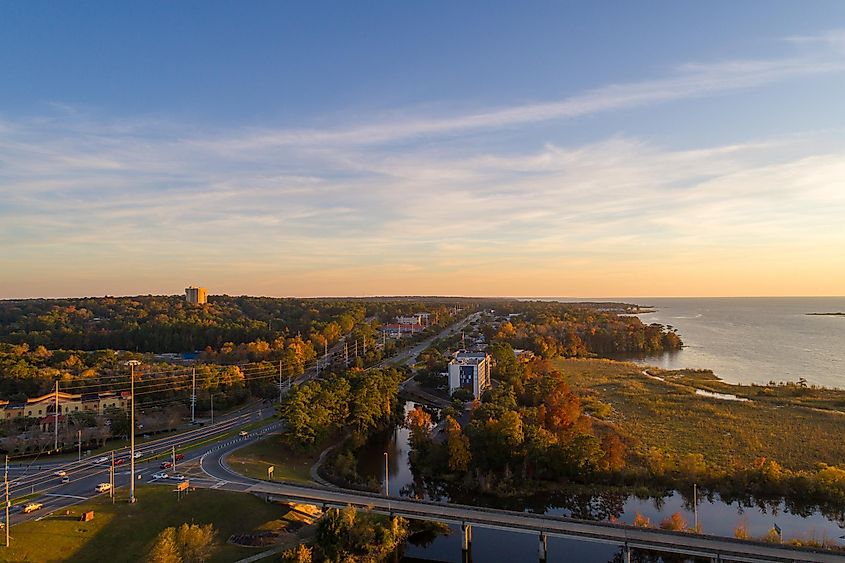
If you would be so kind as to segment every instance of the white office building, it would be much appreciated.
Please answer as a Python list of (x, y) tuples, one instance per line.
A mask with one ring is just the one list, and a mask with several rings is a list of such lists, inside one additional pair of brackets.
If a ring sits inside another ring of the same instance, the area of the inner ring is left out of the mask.
[(491, 357), (483, 352), (473, 352), (461, 351), (456, 353), (454, 359), (450, 361), (448, 367), (449, 389), (450, 394), (460, 388), (468, 389), (477, 399), (491, 384)]

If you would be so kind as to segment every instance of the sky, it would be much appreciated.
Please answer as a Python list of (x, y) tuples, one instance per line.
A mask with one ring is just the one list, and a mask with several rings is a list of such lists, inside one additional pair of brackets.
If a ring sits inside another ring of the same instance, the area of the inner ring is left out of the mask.
[(290, 2), (59, 2), (0, 0), (0, 298), (157, 294), (179, 294), (186, 285), (205, 285), (211, 294), (286, 296), (450, 295), (551, 297), (844, 295), (845, 289), (845, 2), (790, 2), (564, 1)]

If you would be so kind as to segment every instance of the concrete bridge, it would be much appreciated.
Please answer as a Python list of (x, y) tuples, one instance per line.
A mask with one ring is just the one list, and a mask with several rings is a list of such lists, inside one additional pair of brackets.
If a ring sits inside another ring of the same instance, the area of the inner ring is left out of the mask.
[(293, 501), (332, 507), (352, 506), (386, 514), (462, 525), (463, 561), (471, 560), (472, 527), (475, 526), (534, 534), (538, 541), (538, 561), (545, 562), (547, 555), (547, 537), (553, 536), (618, 545), (623, 549), (623, 561), (630, 562), (632, 549), (650, 550), (709, 558), (713, 562), (784, 563), (813, 562), (845, 563), (845, 555), (821, 549), (803, 548), (714, 536), (635, 527), (604, 522), (594, 522), (555, 516), (406, 499), (361, 492), (342, 491), (334, 489), (265, 482), (253, 482), (248, 491)]

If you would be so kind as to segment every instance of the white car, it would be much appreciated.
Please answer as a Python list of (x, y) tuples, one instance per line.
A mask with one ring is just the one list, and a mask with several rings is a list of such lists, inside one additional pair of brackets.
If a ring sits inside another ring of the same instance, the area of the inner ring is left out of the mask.
[(110, 461), (110, 458), (106, 456), (104, 456), (94, 460), (94, 463), (100, 464), (102, 463), (106, 463)]
[(61, 477), (65, 477), (67, 474), (67, 472), (63, 470), (59, 470), (54, 472), (54, 476)]
[(134, 458), (137, 459), (143, 456), (143, 453), (141, 452), (137, 452), (134, 454)]
[(169, 476), (169, 479), (173, 480), (182, 481), (186, 480), (186, 477), (180, 474), (174, 474)]
[(248, 432), (246, 431), (240, 431), (239, 434), (240, 437), (246, 437), (248, 436)]
[(158, 472), (152, 475), (153, 480), (154, 479), (166, 479), (169, 477), (168, 473), (164, 472)]

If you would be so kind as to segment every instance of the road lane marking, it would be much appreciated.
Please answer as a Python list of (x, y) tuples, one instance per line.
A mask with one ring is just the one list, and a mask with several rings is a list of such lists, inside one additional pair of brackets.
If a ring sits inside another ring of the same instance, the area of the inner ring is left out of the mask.
[(88, 500), (88, 497), (80, 496), (76, 495), (60, 494), (50, 493), (48, 493), (43, 496), (53, 497), (68, 498), (83, 500)]

